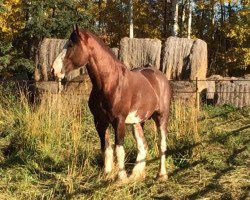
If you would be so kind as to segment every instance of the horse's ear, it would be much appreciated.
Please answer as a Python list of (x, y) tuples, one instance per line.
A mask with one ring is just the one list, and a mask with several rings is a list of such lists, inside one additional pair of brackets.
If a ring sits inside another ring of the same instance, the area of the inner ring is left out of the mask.
[(86, 45), (88, 42), (89, 37), (88, 33), (84, 32), (82, 32), (82, 37), (81, 37), (83, 40)]
[(76, 23), (75, 28), (76, 31), (79, 35), (79, 29), (77, 24)]
[(77, 34), (78, 37), (81, 37), (80, 30), (77, 24), (75, 26), (75, 30)]

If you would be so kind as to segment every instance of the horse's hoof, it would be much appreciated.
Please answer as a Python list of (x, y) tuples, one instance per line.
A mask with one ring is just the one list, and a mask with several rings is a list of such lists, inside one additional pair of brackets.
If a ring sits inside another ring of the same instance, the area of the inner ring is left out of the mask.
[(169, 175), (165, 174), (160, 175), (160, 173), (157, 177), (157, 180), (160, 182), (164, 182), (168, 180), (168, 176)]
[(109, 181), (115, 180), (114, 179), (115, 176), (114, 173), (104, 173), (104, 180)]
[(118, 179), (119, 181), (126, 180), (127, 179), (127, 175), (126, 171), (120, 171), (118, 174)]
[(146, 178), (146, 174), (144, 170), (143, 172), (133, 172), (131, 176), (129, 177), (130, 181), (137, 181), (142, 180)]

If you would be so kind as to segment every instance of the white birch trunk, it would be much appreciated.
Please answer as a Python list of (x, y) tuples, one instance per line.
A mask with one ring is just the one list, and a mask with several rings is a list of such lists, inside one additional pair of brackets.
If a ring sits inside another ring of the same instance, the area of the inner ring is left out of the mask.
[(129, 0), (129, 37), (132, 38), (134, 37), (133, 28), (133, 0)]
[(189, 0), (189, 6), (188, 4), (189, 9), (188, 24), (188, 33), (187, 36), (189, 40), (191, 36), (191, 32), (192, 18), (192, 4), (191, 0)]
[(173, 20), (173, 25), (172, 32), (172, 36), (177, 36), (178, 34), (178, 5), (179, 7), (178, 2), (180, 1), (176, 0), (172, 0), (172, 4)]
[(185, 13), (186, 15), (185, 10), (186, 4), (186, 0), (182, 0), (182, 9), (181, 24), (180, 37), (183, 37), (184, 35), (184, 31), (185, 17)]

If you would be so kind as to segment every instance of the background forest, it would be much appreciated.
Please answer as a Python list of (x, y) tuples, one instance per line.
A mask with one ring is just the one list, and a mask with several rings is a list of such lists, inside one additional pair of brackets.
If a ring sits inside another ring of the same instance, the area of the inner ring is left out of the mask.
[(184, 0), (45, 0), (0, 0), (0, 77), (8, 77), (18, 72), (27, 72), (32, 79), (34, 64), (34, 57), (38, 43), (45, 37), (67, 38), (72, 30), (72, 26), (77, 23), (82, 27), (93, 31), (103, 38), (110, 47), (117, 47), (121, 38), (129, 35), (129, 29), (131, 24), (133, 24), (134, 37), (143, 38), (158, 38), (163, 40), (172, 35), (180, 37), (200, 38), (206, 41), (208, 45), (208, 75), (215, 74), (234, 76), (240, 76), (245, 73), (249, 73), (250, 53), (249, 47), (250, 43), (249, 24), (250, 21), (249, 0), (206, 0), (202, 1)]

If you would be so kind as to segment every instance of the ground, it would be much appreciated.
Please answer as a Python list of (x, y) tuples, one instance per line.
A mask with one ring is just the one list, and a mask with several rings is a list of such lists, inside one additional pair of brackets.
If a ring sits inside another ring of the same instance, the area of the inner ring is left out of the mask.
[[(157, 155), (158, 151), (156, 143), (157, 138), (154, 132), (154, 125), (150, 121), (146, 123), (145, 132), (149, 147), (146, 170), (147, 178), (138, 182), (123, 184), (118, 183), (114, 171), (114, 179), (106, 179), (102, 172), (102, 156), (100, 150), (98, 137), (93, 126), (92, 118), (85, 103), (78, 112), (73, 110), (56, 112), (46, 103), (48, 111), (41, 102), (39, 108), (31, 109), (24, 103), (18, 108), (13, 109), (10, 103), (8, 108), (0, 112), (0, 199), (108, 199), (207, 199), (250, 199), (250, 159), (249, 155), (250, 145), (250, 108), (239, 109), (229, 106), (218, 107), (210, 106), (203, 106), (199, 112), (188, 111), (185, 113), (176, 107), (172, 107), (172, 113), (169, 127), (167, 161), (169, 179), (165, 182), (158, 182), (156, 178), (159, 162)], [(130, 173), (134, 164), (136, 153), (135, 141), (130, 133), (132, 128), (128, 127), (125, 143), (126, 159), (126, 169)], [(67, 115), (73, 114), (78, 117), (73, 119), (63, 118)], [(50, 105), (54, 105), (54, 98)], [(7, 103), (2, 101), (2, 105)], [(180, 115), (183, 118), (181, 122)]]

